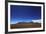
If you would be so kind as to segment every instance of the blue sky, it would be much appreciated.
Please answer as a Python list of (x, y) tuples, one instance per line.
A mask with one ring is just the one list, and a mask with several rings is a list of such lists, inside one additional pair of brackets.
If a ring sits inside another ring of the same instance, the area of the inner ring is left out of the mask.
[(10, 17), (11, 15), (10, 19), (12, 24), (15, 24), (17, 22), (24, 22), (22, 21), (26, 22), (24, 21), (28, 22), (32, 22), (30, 21), (35, 20), (41, 19), (41, 7), (39, 6), (28, 6), (16, 5), (11, 5), (10, 8)]

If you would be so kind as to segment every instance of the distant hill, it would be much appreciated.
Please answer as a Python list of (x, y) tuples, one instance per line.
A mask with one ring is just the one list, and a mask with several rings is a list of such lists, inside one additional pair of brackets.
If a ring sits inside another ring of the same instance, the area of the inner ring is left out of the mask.
[(41, 19), (37, 19), (39, 20), (33, 20), (30, 22), (19, 22), (15, 24), (24, 24), (33, 23), (37, 23), (35, 24), (41, 23)]
[[(16, 24), (28, 24), (32, 23), (33, 25), (34, 22), (19, 22)], [(38, 22), (36, 22), (34, 23), (38, 24)]]

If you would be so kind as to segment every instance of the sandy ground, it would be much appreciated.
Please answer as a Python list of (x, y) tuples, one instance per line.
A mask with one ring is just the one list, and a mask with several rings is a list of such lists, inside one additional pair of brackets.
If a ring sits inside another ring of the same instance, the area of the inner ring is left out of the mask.
[(12, 27), (10, 27), (11, 29), (20, 28), (40, 28), (41, 27), (41, 23), (31, 23), (27, 24), (13, 24), (9, 25)]

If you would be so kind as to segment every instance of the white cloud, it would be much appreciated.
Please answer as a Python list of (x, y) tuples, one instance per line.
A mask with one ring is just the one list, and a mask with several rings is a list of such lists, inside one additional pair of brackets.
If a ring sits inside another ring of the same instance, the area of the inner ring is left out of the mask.
[(11, 24), (15, 24), (19, 22), (12, 21), (14, 22), (11, 22)]
[(37, 20), (32, 20), (32, 22), (37, 23), (35, 22), (41, 23), (41, 19)]

